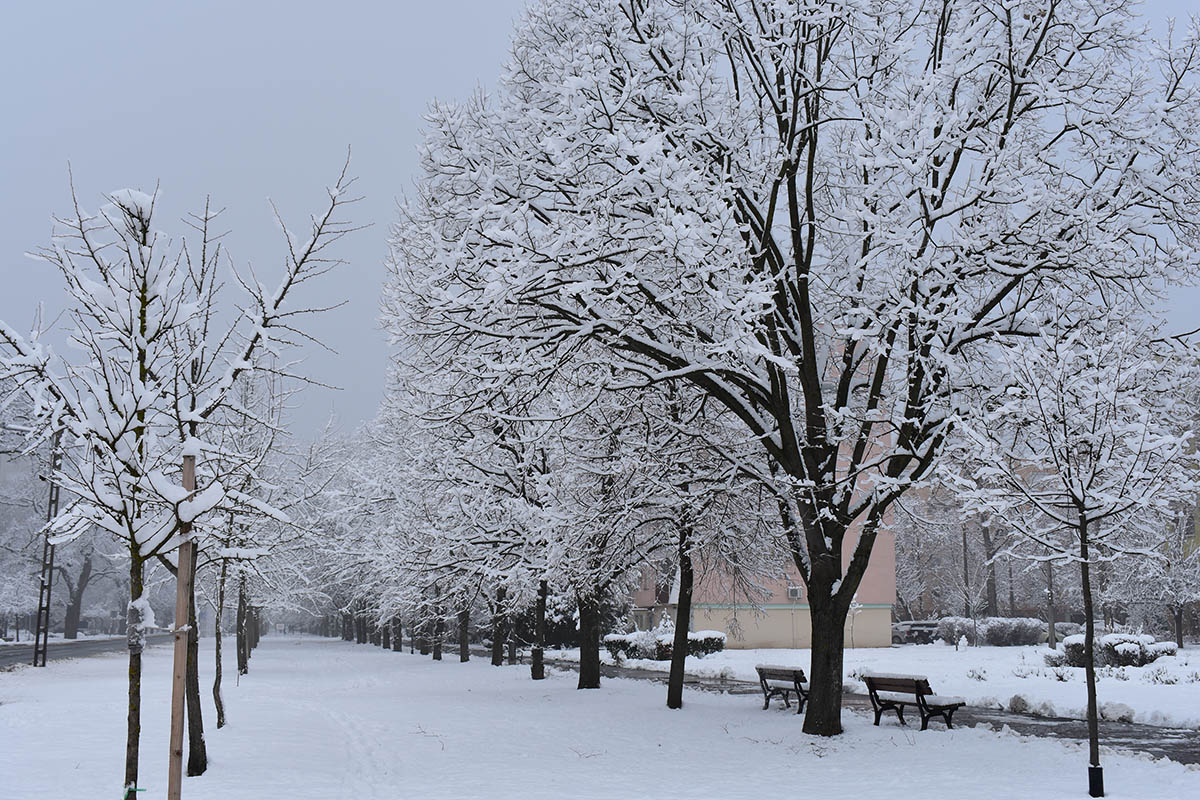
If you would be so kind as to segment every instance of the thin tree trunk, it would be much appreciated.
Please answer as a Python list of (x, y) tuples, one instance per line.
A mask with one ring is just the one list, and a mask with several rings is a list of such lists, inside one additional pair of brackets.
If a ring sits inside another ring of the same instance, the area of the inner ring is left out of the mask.
[(245, 590), (245, 579), (244, 574), (239, 582), (238, 601), (236, 613), (236, 648), (238, 671), (238, 675), (244, 675), (248, 673), (249, 649), (247, 639), (248, 634), (247, 629), (248, 622), (247, 617), (247, 600)]
[[(1087, 715), (1089, 746), (1089, 766), (1099, 769), (1100, 764), (1094, 646), (1095, 629), (1089, 563), (1088, 523), (1081, 515), (1078, 526), (1080, 554), (1081, 584), (1085, 617), (1085, 667), (1087, 690)], [(1102, 784), (1098, 794), (1093, 785), (1090, 792), (1091, 796), (1103, 796)]]
[(1009, 610), (1010, 616), (1016, 616), (1015, 601), (1015, 593), (1012, 562), (1014, 561), (1010, 556), (1006, 558), (1008, 570), (1008, 583), (1009, 605)]
[(1176, 642), (1178, 648), (1183, 650), (1184, 644), (1184, 609), (1182, 604), (1172, 609), (1172, 614), (1174, 626)]
[(545, 678), (544, 653), (546, 626), (546, 618), (548, 591), (548, 581), (540, 580), (536, 606), (535, 627), (535, 639), (531, 659), (531, 679), (536, 680), (541, 680)]
[(438, 661), (442, 660), (442, 650), (444, 634), (444, 619), (439, 609), (434, 623), (433, 636), (432, 659)]
[(402, 652), (402, 626), (400, 617), (393, 617), (392, 624), (392, 648), (394, 652)]
[(1053, 577), (1053, 563), (1047, 560), (1047, 609), (1048, 631), (1048, 646), (1052, 649), (1056, 649), (1057, 637), (1055, 628), (1056, 620), (1054, 588)]
[(125, 773), (124, 779), (125, 795), (124, 800), (136, 800), (137, 796), (140, 732), (142, 653), (145, 631), (141, 624), (145, 621), (140, 610), (132, 604), (141, 599), (144, 591), (143, 572), (143, 562), (135, 552), (130, 560), (130, 593), (131, 603), (128, 611), (127, 638), (129, 649), (127, 735)]
[(986, 561), (986, 601), (987, 605), (986, 612), (987, 616), (998, 616), (1000, 612), (997, 590), (997, 580), (994, 559), (996, 554), (993, 550), (990, 526), (984, 523), (981, 528)]
[(221, 559), (221, 566), (218, 578), (216, 607), (214, 629), (214, 647), (215, 655), (213, 693), (214, 704), (216, 712), (216, 725), (218, 729), (225, 726), (225, 713), (221, 688), (223, 672), (222, 663), (223, 626), (222, 621), (225, 599), (228, 563), (226, 559)]
[(579, 618), (580, 661), (577, 689), (592, 689), (600, 687), (599, 618), (600, 614), (598, 601), (594, 597), (577, 595)]
[(682, 525), (680, 531), (678, 548), (680, 579), (671, 662), (668, 684), (667, 705), (669, 709), (680, 709), (683, 704), (683, 690), (686, 660), (688, 649), (694, 574), (690, 551), (691, 545), (691, 531), (689, 525)]
[(968, 544), (966, 526), (962, 525), (962, 532), (963, 577), (964, 611), (964, 616), (970, 618), (974, 617), (970, 594), (971, 589), (970, 585), (969, 560)]
[(810, 592), (810, 610), (812, 630), (812, 644), (809, 677), (811, 690), (804, 719), (803, 732), (814, 735), (831, 736), (842, 734), (840, 718), (843, 685), (844, 629), (847, 611), (836, 607), (831, 600), (826, 599), (822, 602), (818, 593)]
[(204, 737), (199, 675), (198, 628), (195, 588), (196, 559), (193, 559), (192, 578), (192, 590), (189, 600), (189, 627), (187, 639), (187, 650), (185, 684), (186, 714), (188, 734), (188, 759), (186, 773), (189, 777), (203, 775), (208, 767), (206, 745)]
[(470, 660), (469, 643), (470, 607), (465, 607), (458, 612), (458, 636), (459, 658), (461, 663), (466, 663)]
[(491, 663), (494, 667), (503, 665), (504, 645), (506, 634), (506, 627), (504, 623), (506, 591), (505, 587), (501, 586), (496, 591), (496, 603), (492, 623), (492, 644)]
[(386, 650), (391, 648), (391, 637), (390, 622), (385, 622), (380, 624), (381, 636), (381, 647)]

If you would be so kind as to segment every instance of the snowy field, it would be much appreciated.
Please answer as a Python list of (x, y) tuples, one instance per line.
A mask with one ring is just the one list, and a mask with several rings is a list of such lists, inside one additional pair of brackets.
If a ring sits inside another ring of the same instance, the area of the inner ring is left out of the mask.
[[(917, 731), (890, 724), (874, 729), (868, 717), (845, 713), (846, 736), (831, 740), (804, 736), (800, 717), (783, 710), (762, 711), (756, 697), (688, 692), (683, 712), (667, 711), (661, 684), (607, 679), (600, 691), (575, 691), (573, 674), (553, 673), (545, 682), (531, 683), (526, 667), (492, 667), (480, 659), (461, 665), (452, 656), (444, 662), (329, 639), (264, 637), (239, 688), (230, 676), (226, 693), (230, 725), (216, 732), (208, 693), (209, 669), (204, 676), (211, 767), (207, 776), (185, 779), (184, 796), (191, 800), (327, 798), (624, 798), (770, 798), (807, 793), (881, 800), (907, 796), (919, 786), (908, 775), (934, 779), (938, 794), (963, 800), (1003, 797), (1044, 800), (1086, 796), (1086, 752), (1080, 745), (970, 729)], [(9, 797), (94, 798), (119, 797), (124, 741), (124, 659), (116, 654), (0, 673), (0, 785)], [(1112, 798), (1200, 798), (1200, 770), (1105, 751), (1106, 785)], [(163, 797), (166, 770), (170, 648), (156, 647), (146, 657), (142, 777), (146, 798)]]
[[(1044, 646), (1012, 647), (974, 646), (960, 650), (938, 643), (884, 648), (846, 649), (844, 666), (849, 690), (866, 693), (865, 685), (853, 678), (865, 671), (919, 674), (928, 677), (937, 694), (962, 696), (970, 704), (1052, 716), (1085, 719), (1086, 687), (1083, 669), (1047, 667), (1043, 659)], [(1100, 668), (1097, 695), (1106, 718), (1176, 727), (1200, 728), (1200, 651), (1194, 647), (1163, 658), (1145, 667)], [(808, 649), (762, 649), (758, 650), (728, 650), (700, 658), (688, 658), (686, 672), (697, 676), (733, 678), (756, 681), (755, 664), (766, 663), (807, 667), (811, 658)], [(667, 670), (667, 662), (626, 659), (625, 666)], [(554, 653), (577, 661), (578, 650)], [(607, 651), (601, 656), (611, 664)]]

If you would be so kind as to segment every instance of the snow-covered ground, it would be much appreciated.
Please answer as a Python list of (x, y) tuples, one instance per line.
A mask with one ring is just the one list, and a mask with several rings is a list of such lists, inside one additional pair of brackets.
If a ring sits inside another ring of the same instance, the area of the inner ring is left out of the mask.
[[(849, 690), (865, 693), (865, 686), (854, 678), (866, 671), (918, 674), (928, 677), (937, 694), (962, 696), (969, 703), (1043, 715), (1084, 719), (1086, 708), (1086, 687), (1083, 669), (1046, 667), (1043, 657), (1045, 646), (1015, 647), (970, 647), (957, 650), (952, 646), (938, 643), (884, 648), (847, 649), (844, 664)], [(1177, 656), (1162, 657), (1147, 667), (1100, 668), (1098, 683), (1098, 697), (1104, 717), (1167, 726), (1200, 728), (1200, 649), (1181, 649)], [(760, 649), (756, 650), (729, 650), (700, 658), (688, 658), (686, 672), (699, 676), (733, 678), (756, 681), (755, 664), (766, 663), (807, 667), (811, 659), (809, 650)], [(666, 670), (667, 662), (626, 660), (626, 666)], [(555, 655), (577, 660), (579, 652), (567, 650)], [(601, 656), (611, 663), (607, 652)]]
[[(219, 732), (212, 728), (212, 706), (205, 690), (211, 770), (205, 777), (184, 779), (187, 800), (276, 800), (340, 798), (615, 798), (768, 798), (803, 793), (885, 800), (934, 792), (961, 800), (1003, 797), (1044, 800), (1086, 796), (1086, 752), (1077, 744), (969, 729), (917, 731), (888, 724), (875, 729), (867, 717), (845, 713), (846, 735), (832, 740), (802, 735), (800, 717), (784, 710), (762, 711), (754, 697), (689, 692), (682, 712), (666, 710), (661, 684), (609, 679), (599, 691), (575, 691), (575, 675), (554, 672), (545, 682), (530, 682), (526, 667), (493, 668), (481, 659), (461, 665), (327, 639), (265, 637), (239, 687), (230, 675), (226, 694), (230, 723)], [(0, 673), (0, 783), (6, 796), (68, 798), (119, 797), (124, 744), (124, 660), (116, 654)], [(1106, 752), (1106, 784), (1111, 798), (1200, 798), (1200, 771), (1171, 763)], [(170, 649), (147, 650), (141, 784), (150, 798), (163, 797), (166, 771)]]

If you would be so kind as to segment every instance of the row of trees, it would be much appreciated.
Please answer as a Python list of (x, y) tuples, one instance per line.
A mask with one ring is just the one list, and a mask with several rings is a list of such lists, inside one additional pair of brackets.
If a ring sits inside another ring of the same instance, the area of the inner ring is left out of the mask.
[[(126, 797), (137, 791), (141, 719), (142, 648), (154, 618), (145, 593), (147, 564), (155, 562), (174, 572), (176, 550), (188, 526), (217, 573), (217, 618), (221, 616), (230, 562), (244, 561), (274, 543), (263, 517), (286, 528), (287, 518), (277, 502), (285, 491), (270, 479), (278, 465), (279, 401), (255, 403), (255, 376), (287, 376), (292, 372), (283, 352), (304, 335), (299, 326), (302, 316), (322, 309), (296, 306), (291, 300), (297, 289), (337, 265), (327, 249), (352, 229), (341, 217), (351, 182), (344, 168), (321, 213), (312, 217), (305, 238), (286, 233), (281, 275), (274, 287), (265, 286), (250, 268), (234, 268), (221, 246), (217, 211), (208, 206), (186, 221), (195, 236), (172, 239), (155, 227), (156, 196), (133, 190), (111, 192), (97, 213), (85, 212), (74, 195), (73, 214), (57, 219), (54, 239), (36, 255), (59, 273), (66, 296), (63, 332), (71, 357), (59, 355), (38, 323), (28, 337), (0, 321), (0, 381), (12, 389), (2, 403), (26, 431), (27, 453), (61, 436), (62, 465), (46, 476), (64, 490), (64, 507), (45, 529), (56, 543), (70, 542), (98, 529), (121, 545), (128, 578), (129, 697), (125, 777)], [(195, 597), (191, 598), (188, 658), (189, 775), (203, 772), (206, 762), (199, 694)], [(202, 455), (195, 494), (180, 487), (183, 455)], [(239, 304), (226, 304), (223, 291), (230, 277), (242, 291)], [(219, 676), (214, 691), (220, 709)]]

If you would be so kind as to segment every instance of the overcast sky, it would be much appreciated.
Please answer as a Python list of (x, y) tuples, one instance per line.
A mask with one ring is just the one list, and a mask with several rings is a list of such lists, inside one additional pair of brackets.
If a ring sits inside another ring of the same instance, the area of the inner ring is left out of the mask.
[[(356, 223), (373, 225), (344, 242), (339, 254), (351, 262), (323, 284), (323, 295), (348, 300), (346, 306), (310, 321), (308, 330), (339, 352), (334, 356), (313, 348), (304, 370), (314, 378), (343, 387), (340, 392), (306, 388), (296, 418), (297, 434), (307, 435), (333, 411), (347, 429), (372, 416), (380, 398), (387, 350), (376, 319), (388, 225), (394, 220), (394, 199), (412, 186), (422, 116), (431, 98), (461, 98), (493, 84), (507, 53), (510, 32), (525, 0), (290, 0), (286, 2), (31, 2), (6, 5), (0, 38), (0, 81), (4, 91), (0, 148), (0, 319), (27, 330), (36, 304), (44, 301), (49, 316), (61, 308), (61, 294), (50, 266), (21, 257), (49, 240), (51, 214), (69, 209), (68, 161), (85, 208), (96, 208), (101, 194), (121, 187), (162, 188), (157, 227), (175, 233), (178, 219), (201, 205), (207, 193), (226, 208), (227, 243), (238, 262), (253, 262), (260, 276), (277, 274), (281, 242), (266, 201), (272, 197), (292, 229), (302, 229), (308, 212), (318, 209), (349, 144), (362, 201), (351, 214)], [(1148, 0), (1145, 15), (1159, 28), (1166, 16), (1200, 12), (1200, 0)], [(1200, 291), (1177, 296), (1171, 319), (1179, 325), (1200, 324)]]

